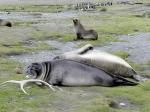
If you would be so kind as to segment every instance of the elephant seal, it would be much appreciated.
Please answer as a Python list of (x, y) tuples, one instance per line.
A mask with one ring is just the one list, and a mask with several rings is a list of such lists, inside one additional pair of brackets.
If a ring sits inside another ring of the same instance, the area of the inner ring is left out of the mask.
[(98, 38), (98, 34), (95, 30), (91, 29), (89, 30), (85, 30), (85, 29), (78, 19), (73, 19), (74, 26), (77, 38), (76, 36), (76, 40), (83, 39), (93, 40), (97, 40)]
[(143, 78), (139, 76), (135, 71), (126, 61), (119, 57), (105, 52), (95, 50), (92, 48), (93, 49), (89, 49), (93, 45), (87, 45), (75, 51), (70, 52), (66, 53), (63, 54), (55, 57), (54, 59), (67, 59), (88, 64), (95, 66), (98, 68), (102, 69), (108, 72), (119, 76), (131, 78), (137, 81), (141, 81), (142, 79)]
[(0, 19), (0, 26), (3, 26), (12, 27), (12, 23), (9, 21), (2, 19)]
[(102, 70), (97, 68), (90, 65), (85, 64), (69, 60), (52, 60), (54, 61), (50, 61), (39, 63), (33, 63), (30, 65), (28, 67), (26, 72), (28, 76), (32, 79), (36, 79), (44, 81), (50, 84), (50, 85), (67, 86), (106, 86), (106, 87), (122, 85), (137, 85), (138, 83), (127, 80), (121, 77), (115, 76)]

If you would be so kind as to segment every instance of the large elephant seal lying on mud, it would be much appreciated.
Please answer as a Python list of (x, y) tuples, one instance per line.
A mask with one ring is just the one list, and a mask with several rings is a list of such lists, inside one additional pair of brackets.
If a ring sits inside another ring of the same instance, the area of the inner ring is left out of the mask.
[(0, 26), (3, 26), (12, 27), (12, 23), (9, 21), (2, 19), (0, 19)]
[[(120, 76), (115, 75), (108, 73), (103, 70), (91, 65), (81, 63), (74, 61), (63, 59), (59, 59), (61, 60), (55, 60), (39, 63), (33, 63), (27, 67), (26, 74), (27, 72), (27, 77), (31, 79), (18, 81), (16, 80), (9, 80), (4, 82), (0, 84), (1, 85), (8, 83), (12, 83), (19, 84), (22, 91), (26, 94), (28, 94), (24, 89), (24, 85), (28, 83), (36, 83), (37, 85), (41, 85), (43, 84), (47, 86), (53, 90), (54, 91), (53, 85), (64, 86), (104, 86), (109, 87), (113, 86), (126, 85), (133, 86), (139, 84), (136, 82), (130, 81)], [(61, 90), (61, 89), (57, 87), (57, 88)]]
[(74, 26), (77, 38), (76, 36), (76, 40), (81, 39), (95, 40), (99, 39), (98, 38), (98, 34), (95, 30), (91, 29), (89, 30), (85, 30), (85, 29), (78, 19), (73, 19)]
[(119, 76), (128, 77), (132, 78), (138, 81), (142, 80), (142, 78), (138, 75), (137, 74), (135, 71), (126, 61), (119, 57), (108, 53), (95, 50), (93, 50), (93, 46), (89, 44), (90, 45), (87, 45), (75, 51), (65, 53), (61, 55), (55, 57), (54, 59), (66, 59), (73, 60), (78, 62), (85, 63), (95, 66), (98, 68), (102, 69), (108, 72)]
[(32, 79), (36, 79), (44, 81), (52, 85), (65, 86), (90, 86), (94, 85), (105, 86), (109, 86), (128, 85), (137, 85), (137, 83), (129, 81), (121, 77), (115, 76), (102, 70), (97, 68), (90, 65), (84, 64), (77, 62), (69, 60), (54, 60), (52, 61), (45, 62), (39, 63), (32, 63), (32, 64), (28, 66), (27, 71), (28, 76)]

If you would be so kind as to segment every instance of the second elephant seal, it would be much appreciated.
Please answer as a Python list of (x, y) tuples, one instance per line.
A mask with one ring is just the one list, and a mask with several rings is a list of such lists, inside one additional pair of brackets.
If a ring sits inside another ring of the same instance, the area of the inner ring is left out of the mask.
[(93, 65), (110, 73), (121, 76), (126, 77), (128, 77), (134, 79), (138, 81), (141, 81), (142, 79), (136, 72), (126, 61), (119, 57), (105, 52), (94, 50), (93, 49), (92, 45), (87, 45), (75, 51), (70, 52), (66, 53), (63, 54), (56, 57), (54, 58), (57, 59), (66, 59), (73, 60), (79, 62), (86, 63), (92, 65)]

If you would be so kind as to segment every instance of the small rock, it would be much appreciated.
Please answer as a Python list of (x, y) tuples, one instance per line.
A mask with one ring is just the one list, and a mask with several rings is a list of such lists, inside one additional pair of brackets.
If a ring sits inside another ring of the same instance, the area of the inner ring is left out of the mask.
[(115, 101), (110, 101), (109, 104), (109, 106), (113, 108), (118, 108), (116, 109), (120, 108), (120, 104)]
[(23, 73), (21, 68), (17, 67), (15, 70), (16, 74), (22, 74)]

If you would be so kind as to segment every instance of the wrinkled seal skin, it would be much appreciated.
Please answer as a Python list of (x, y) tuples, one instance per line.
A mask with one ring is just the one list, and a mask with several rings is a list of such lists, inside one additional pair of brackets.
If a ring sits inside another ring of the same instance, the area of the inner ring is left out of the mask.
[(95, 30), (91, 29), (89, 30), (85, 30), (85, 29), (78, 19), (73, 19), (74, 26), (76, 33), (76, 37), (77, 35), (76, 40), (83, 39), (96, 40), (98, 39), (98, 34)]
[(9, 21), (2, 19), (0, 19), (0, 26), (3, 26), (12, 27), (12, 23)]
[(38, 63), (33, 63), (28, 67), (27, 72), (27, 74), (31, 77), (29, 78), (39, 79), (47, 82), (52, 85), (65, 86), (91, 86), (95, 85), (100, 86), (109, 86), (128, 85), (137, 85), (137, 83), (129, 81), (121, 77), (117, 77), (102, 70), (92, 66), (85, 64), (69, 60), (53, 60), (53, 61)]
[(65, 53), (54, 58), (55, 59), (66, 59), (73, 60), (79, 62), (85, 63), (95, 66), (108, 72), (119, 76), (128, 77), (132, 78), (136, 80), (140, 80), (136, 72), (135, 71), (126, 61), (119, 57), (105, 52), (99, 51), (93, 49), (92, 45), (87, 45), (75, 51), (70, 52), (66, 53)]

